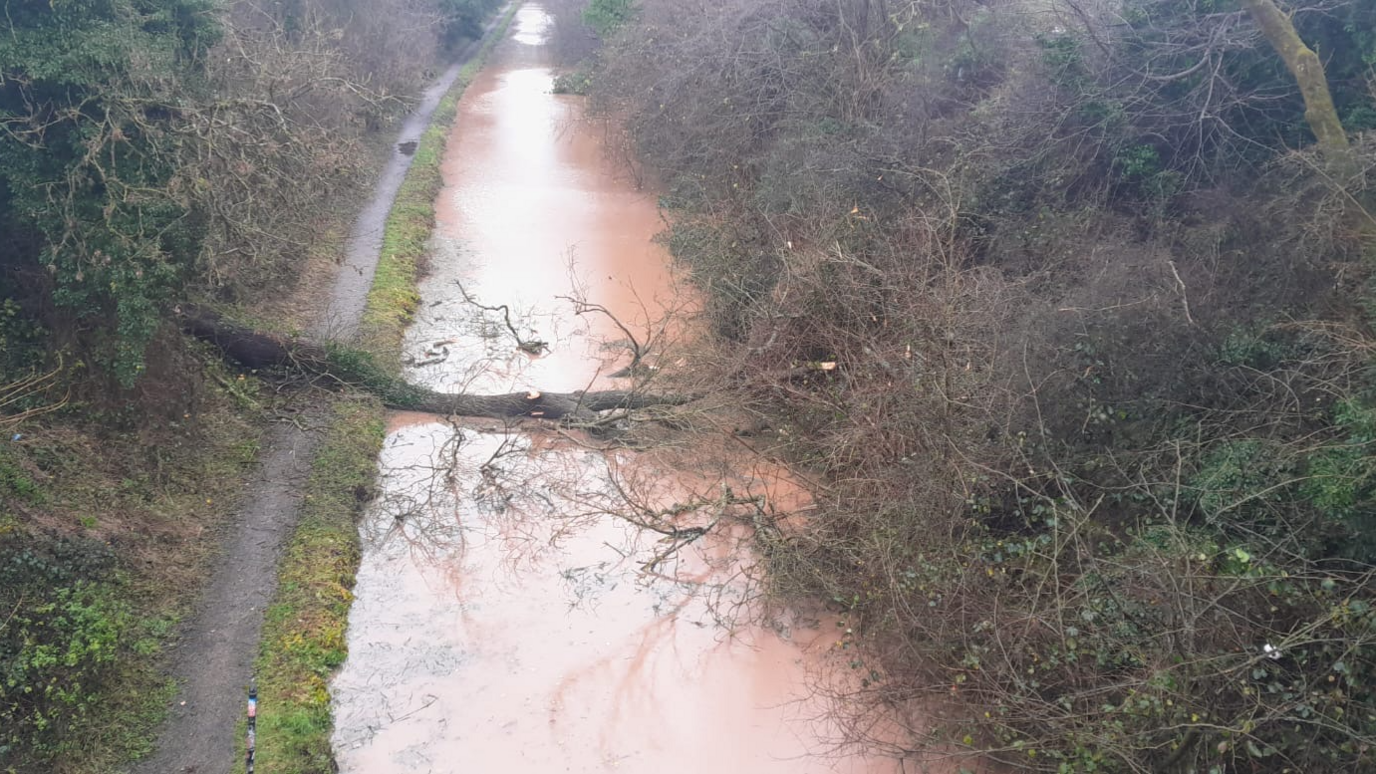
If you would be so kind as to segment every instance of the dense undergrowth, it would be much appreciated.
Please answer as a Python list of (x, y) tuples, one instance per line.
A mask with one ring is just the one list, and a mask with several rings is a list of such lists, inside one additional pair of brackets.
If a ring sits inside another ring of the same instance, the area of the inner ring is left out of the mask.
[[(288, 297), (307, 309), (312, 289), (297, 283), (335, 260), (359, 193), (377, 168), (377, 147), (456, 46), (500, 4), (494, 0), (380, 0), (363, 13), (347, 1), (305, 0), (284, 3), (82, 0), (11, 3), (0, 40), (0, 403), (0, 760), (0, 772), (110, 772), (146, 751), (171, 688), (160, 653), (199, 588), (222, 521), (232, 512), (267, 420), (300, 411), (301, 390), (267, 390), (250, 374), (234, 374), (213, 354), (176, 332), (175, 309), (184, 302), (231, 305), (246, 316), (281, 316)], [(278, 330), (301, 324), (300, 314), (267, 325)]]
[(83, 0), (75, 3), (12, 3), (0, 49), (0, 119), (6, 131), (0, 135), (0, 224), (8, 238), (0, 258), (0, 296), (25, 324), (40, 330), (50, 348), (88, 369), (82, 381), (102, 390), (129, 388), (141, 378), (144, 354), (174, 305), (190, 298), (235, 301), (274, 292), (300, 273), (303, 254), (334, 225), (333, 205), (366, 182), (375, 156), (369, 150), (379, 131), (404, 112), (442, 57), (442, 33), (449, 22), (491, 9), (494, 0), (459, 0), (442, 8), (421, 0), (388, 0), (366, 15), (336, 0), (306, 0), (264, 8), (249, 2)]
[[(765, 550), (778, 592), (821, 595), (863, 622), (862, 697), (876, 714), (925, 716), (909, 742), (867, 738), (868, 718), (851, 717), (855, 739), (923, 755), (965, 754), (1027, 770), (1066, 772), (1350, 772), (1376, 766), (1376, 541), (1376, 395), (1370, 266), (1376, 255), (1376, 78), (1376, 6), (1360, 2), (1287, 2), (1298, 33), (1319, 53), (1350, 150), (1317, 149), (1294, 78), (1258, 28), (1247, 1), (759, 0), (703, 4), (594, 2), (606, 41), (589, 82), (595, 104), (628, 124), (628, 143), (664, 179), (669, 248), (703, 290), (723, 384), (771, 425), (789, 457), (822, 475), (809, 529)], [(798, 366), (834, 361), (828, 372)]]
[(226, 372), (216, 353), (167, 346), (149, 365), (154, 376), (177, 384), (176, 391), (143, 396), (143, 412), (114, 415), (52, 416), (5, 424), (0, 455), (0, 639), (0, 771), (105, 772), (117, 770), (123, 761), (148, 751), (152, 730), (173, 688), (157, 657), (192, 600), (182, 592), (195, 588), (217, 527), (231, 508), (256, 457), (262, 426), (257, 387)]

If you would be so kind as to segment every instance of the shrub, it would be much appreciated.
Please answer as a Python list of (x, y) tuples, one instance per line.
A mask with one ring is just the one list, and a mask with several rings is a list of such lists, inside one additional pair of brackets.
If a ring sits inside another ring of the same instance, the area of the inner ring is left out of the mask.
[(631, 19), (634, 9), (632, 0), (590, 0), (582, 15), (583, 21), (600, 36), (605, 38), (613, 34)]
[(113, 572), (113, 558), (107, 546), (90, 541), (67, 539), (22, 545), (12, 538), (0, 550), (0, 604), (6, 611), (0, 637), (0, 760), (45, 759), (72, 745), (80, 745), (82, 724), (92, 716), (100, 702), (108, 700), (100, 691), (123, 651), (136, 644), (134, 616)]
[[(1019, 5), (957, 2), (923, 6), (789, 0), (688, 4), (649, 0), (608, 44), (592, 81), (594, 105), (626, 119), (638, 151), (667, 180), (668, 246), (702, 291), (717, 350), (721, 390), (777, 428), (780, 453), (809, 470), (815, 504), (805, 526), (759, 536), (775, 592), (827, 598), (849, 617), (860, 689), (843, 703), (851, 712), (930, 707), (935, 728), (905, 749), (962, 747), (1022, 771), (1352, 771), (1371, 766), (1375, 710), (1370, 551), (1358, 537), (1371, 529), (1370, 326), (1358, 317), (1367, 270), (1357, 208), (1363, 181), (1339, 188), (1312, 151), (1287, 152), (1311, 141), (1293, 80), (1236, 4), (1203, 0), (1128, 0), (1121, 8), (1056, 2), (1057, 14), (1025, 14)], [(1328, 39), (1334, 70), (1350, 72), (1366, 33), (1331, 23), (1367, 9), (1342, 2), (1326, 13), (1295, 13), (1303, 35)], [(1334, 99), (1351, 107), (1358, 83), (1340, 75)], [(856, 742), (869, 740), (866, 718), (848, 717)], [(1354, 151), (1368, 167), (1376, 146), (1359, 137)]]

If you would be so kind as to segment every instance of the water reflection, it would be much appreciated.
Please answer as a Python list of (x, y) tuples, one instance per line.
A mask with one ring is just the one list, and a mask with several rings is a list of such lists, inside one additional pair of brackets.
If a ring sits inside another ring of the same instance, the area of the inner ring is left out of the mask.
[(514, 20), (514, 31), (511, 38), (516, 42), (528, 46), (537, 46), (544, 45), (548, 40), (549, 32), (554, 20), (543, 9), (535, 5), (529, 5), (519, 9)]
[[(381, 494), (360, 525), (365, 545), (348, 632), (350, 656), (333, 685), (337, 761), (345, 773), (564, 771), (569, 772), (896, 772), (891, 763), (835, 752), (825, 698), (809, 692), (838, 671), (830, 657), (837, 636), (834, 623), (795, 614), (762, 617), (749, 545), (757, 525), (806, 504), (804, 495), (776, 470), (751, 465), (723, 448), (664, 449), (653, 453), (603, 452), (573, 433), (491, 422), (447, 423), (416, 415), (396, 416), (381, 457)], [(638, 190), (603, 155), (599, 131), (581, 120), (576, 99), (552, 95), (543, 44), (551, 21), (537, 5), (519, 11), (516, 32), (466, 94), (447, 150), (431, 274), (422, 286), (422, 308), (406, 340), (412, 379), (443, 389), (497, 392), (528, 388), (558, 391), (626, 383), (610, 375), (627, 362), (622, 332), (606, 314), (576, 315), (570, 295), (603, 306), (634, 331), (653, 330), (676, 299), (666, 254), (652, 239), (660, 225), (653, 196)], [(549, 350), (536, 358), (516, 347), (521, 337), (545, 340)]]
[[(342, 772), (454, 772), (454, 760), (475, 771), (545, 770), (701, 772), (705, 770), (776, 772), (881, 771), (877, 761), (819, 756), (834, 730), (822, 719), (826, 704), (805, 694), (807, 671), (820, 668), (835, 637), (817, 622), (790, 620), (762, 628), (748, 615), (756, 589), (751, 567), (740, 562), (752, 517), (774, 511), (770, 491), (779, 484), (750, 474), (727, 477), (730, 498), (723, 497), (715, 476), (687, 477), (642, 456), (618, 458), (494, 426), (477, 428), (408, 423), (392, 430), (382, 457), (384, 493), (363, 524), (366, 546), (350, 626), (350, 659), (334, 685), (338, 756)], [(628, 523), (653, 517), (686, 530), (711, 526), (712, 530), (681, 546)]]

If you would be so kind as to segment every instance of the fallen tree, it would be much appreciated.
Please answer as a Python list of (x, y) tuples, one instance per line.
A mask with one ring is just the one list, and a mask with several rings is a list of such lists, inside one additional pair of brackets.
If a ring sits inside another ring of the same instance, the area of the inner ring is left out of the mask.
[(247, 327), (204, 307), (184, 306), (176, 310), (184, 331), (215, 346), (228, 358), (249, 369), (292, 369), (326, 377), (338, 383), (360, 388), (376, 394), (389, 408), (438, 414), (501, 419), (523, 417), (557, 420), (592, 420), (599, 412), (685, 404), (695, 398), (687, 395), (656, 395), (633, 390), (580, 391), (561, 393), (531, 391), (492, 395), (480, 395), (439, 392), (404, 381), (379, 367), (368, 353), (331, 342), (321, 343)]

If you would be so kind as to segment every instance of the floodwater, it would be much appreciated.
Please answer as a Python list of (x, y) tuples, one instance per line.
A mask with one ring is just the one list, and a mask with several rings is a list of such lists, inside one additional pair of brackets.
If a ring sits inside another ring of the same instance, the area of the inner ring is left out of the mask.
[[(843, 629), (835, 620), (781, 611), (763, 617), (748, 543), (755, 520), (804, 506), (806, 497), (779, 470), (745, 461), (728, 439), (696, 440), (692, 449), (608, 450), (576, 430), (395, 414), (380, 461), (380, 492), (361, 525), (364, 549), (348, 631), (349, 657), (333, 684), (336, 757), (345, 774), (423, 774), (427, 772), (756, 772), (884, 774), (901, 770), (893, 761), (866, 757), (837, 744), (825, 686), (852, 685)], [(554, 95), (545, 46), (550, 19), (537, 4), (520, 9), (511, 35), (463, 98), (447, 152), (431, 274), (422, 287), (423, 307), (406, 339), (410, 378), (439, 389), (496, 392), (629, 386), (629, 379), (612, 376), (630, 360), (624, 332), (608, 315), (576, 306), (573, 299), (606, 308), (639, 339), (657, 338), (676, 302), (666, 254), (651, 239), (661, 227), (653, 195), (640, 190), (603, 151), (601, 129), (581, 119), (579, 99)]]

